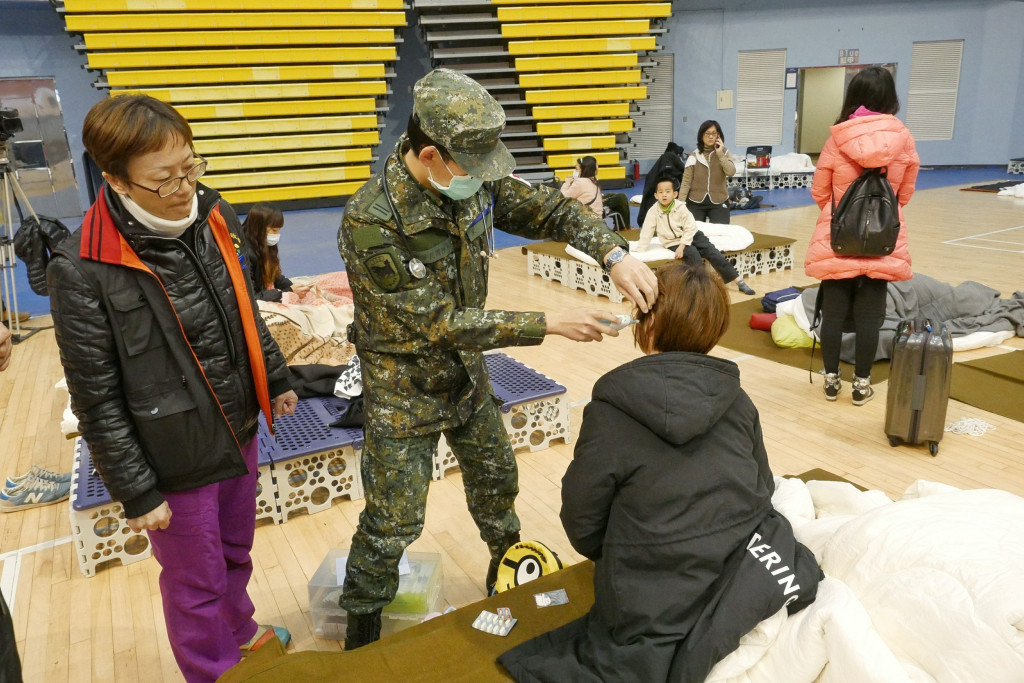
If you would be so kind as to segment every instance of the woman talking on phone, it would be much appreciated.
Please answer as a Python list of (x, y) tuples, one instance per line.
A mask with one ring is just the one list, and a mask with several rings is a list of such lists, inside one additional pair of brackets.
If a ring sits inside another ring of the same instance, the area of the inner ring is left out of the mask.
[(727, 204), (729, 195), (727, 178), (736, 174), (736, 167), (724, 143), (724, 138), (719, 122), (709, 119), (699, 126), (697, 148), (687, 157), (680, 187), (680, 197), (685, 198), (687, 207), (697, 221), (702, 221), (718, 224), (728, 224), (730, 220), (730, 212)]

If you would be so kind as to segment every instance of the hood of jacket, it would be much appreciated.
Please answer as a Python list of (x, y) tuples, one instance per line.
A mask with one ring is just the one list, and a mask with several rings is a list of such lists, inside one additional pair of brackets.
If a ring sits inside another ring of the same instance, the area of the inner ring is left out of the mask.
[(731, 361), (696, 353), (682, 352), (666, 352), (645, 356), (619, 367), (600, 378), (593, 388), (593, 399), (613, 405), (670, 444), (680, 445), (709, 430), (735, 402), (741, 390), (738, 366)]
[(894, 116), (885, 114), (858, 117), (832, 126), (830, 132), (841, 152), (863, 168), (876, 168), (889, 165), (900, 154), (906, 150), (906, 137), (909, 132), (901, 121)]

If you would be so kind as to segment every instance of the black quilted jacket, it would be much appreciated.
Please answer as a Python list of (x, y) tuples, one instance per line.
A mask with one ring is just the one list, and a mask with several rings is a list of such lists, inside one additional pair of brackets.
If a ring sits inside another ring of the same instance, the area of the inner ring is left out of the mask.
[[(115, 500), (123, 502), (128, 517), (137, 517), (159, 506), (163, 499), (159, 492), (191, 489), (244, 474), (247, 470), (238, 448), (255, 436), (259, 409), (257, 378), (264, 373), (270, 399), (290, 389), (283, 357), (255, 309), (247, 272), (235, 269), (243, 288), (237, 298), (229, 268), (213, 236), (212, 215), (222, 218), (227, 230), (220, 233), (238, 245), (239, 223), (232, 209), (214, 190), (199, 185), (199, 219), (178, 239), (158, 237), (141, 226), (126, 212), (108, 186), (86, 216), (82, 229), (59, 245), (46, 271), (56, 336), (75, 413), (99, 474)], [(243, 331), (241, 302), (247, 299), (256, 320), (249, 340)]]
[(52, 252), (58, 244), (70, 235), (69, 230), (59, 220), (41, 216), (29, 216), (22, 223), (14, 238), (15, 253), (26, 265), (28, 282), (33, 292), (41, 296), (47, 296), (46, 277), (46, 268)]

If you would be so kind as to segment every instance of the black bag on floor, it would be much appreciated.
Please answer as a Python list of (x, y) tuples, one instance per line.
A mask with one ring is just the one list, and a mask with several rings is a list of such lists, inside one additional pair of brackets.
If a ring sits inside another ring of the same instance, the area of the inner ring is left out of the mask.
[(937, 330), (928, 319), (902, 320), (897, 329), (891, 360), (885, 422), (885, 431), (891, 445), (928, 443), (930, 452), (934, 456), (938, 451), (938, 444), (943, 436), (950, 389), (953, 350), (951, 337), (945, 325), (940, 325)]
[(746, 188), (738, 187), (731, 190), (727, 203), (729, 210), (750, 210), (759, 208), (763, 199), (763, 195), (754, 195)]

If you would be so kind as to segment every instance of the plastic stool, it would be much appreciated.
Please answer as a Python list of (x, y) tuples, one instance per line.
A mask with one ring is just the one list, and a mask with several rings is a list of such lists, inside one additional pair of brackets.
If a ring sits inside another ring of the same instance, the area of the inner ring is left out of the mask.
[(87, 577), (94, 576), (97, 569), (109, 562), (120, 560), (125, 566), (152, 556), (152, 549), (147, 535), (143, 532), (134, 532), (128, 527), (122, 504), (113, 501), (93, 467), (87, 444), (79, 436), (75, 441), (75, 462), (73, 468), (69, 513), (74, 545), (82, 573)]

